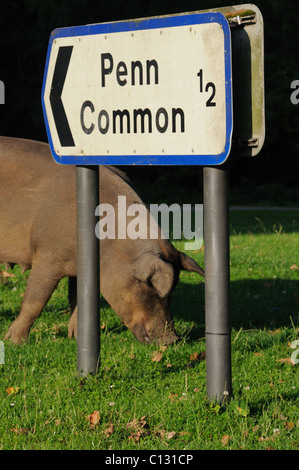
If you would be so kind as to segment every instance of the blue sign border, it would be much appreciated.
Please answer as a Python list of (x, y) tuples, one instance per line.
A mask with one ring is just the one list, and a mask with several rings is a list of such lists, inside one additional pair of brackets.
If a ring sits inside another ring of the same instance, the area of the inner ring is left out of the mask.
[[(233, 123), (232, 93), (231, 39), (230, 28), (224, 15), (219, 12), (214, 13), (194, 13), (143, 19), (141, 20), (120, 21), (111, 23), (104, 23), (55, 29), (51, 34), (49, 42), (44, 73), (42, 91), (42, 105), (47, 134), (50, 146), (51, 152), (55, 161), (60, 164), (85, 165), (100, 165), (104, 164), (117, 165), (198, 165), (202, 166), (215, 165), (220, 165), (226, 160), (230, 153)], [(226, 99), (226, 137), (225, 146), (222, 152), (216, 155), (198, 155), (194, 154), (186, 155), (127, 155), (123, 156), (115, 155), (82, 156), (66, 155), (61, 156), (55, 152), (48, 122), (44, 99), (45, 89), (52, 46), (54, 40), (60, 38), (89, 35), (114, 33), (161, 28), (193, 25), (211, 23), (219, 23), (222, 27), (224, 33), (225, 75)]]

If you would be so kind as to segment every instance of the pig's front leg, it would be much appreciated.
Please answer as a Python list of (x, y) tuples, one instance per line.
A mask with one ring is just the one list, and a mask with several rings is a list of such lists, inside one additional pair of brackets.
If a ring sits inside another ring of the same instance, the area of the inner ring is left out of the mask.
[(73, 312), (72, 312), (68, 327), (68, 337), (71, 338), (72, 336), (77, 337), (77, 306), (76, 306)]

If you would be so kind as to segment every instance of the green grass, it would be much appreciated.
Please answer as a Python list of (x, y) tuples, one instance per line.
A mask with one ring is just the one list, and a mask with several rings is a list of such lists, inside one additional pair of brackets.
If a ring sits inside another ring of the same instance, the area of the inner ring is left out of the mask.
[[(194, 273), (182, 273), (172, 299), (172, 310), (177, 329), (182, 338), (178, 343), (163, 349), (154, 345), (145, 346), (138, 343), (102, 298), (101, 313), (101, 367), (98, 375), (81, 379), (76, 376), (76, 341), (67, 339), (68, 310), (66, 280), (62, 280), (31, 332), (28, 343), (18, 347), (5, 342), (5, 363), (0, 366), (0, 449), (115, 449), (179, 450), (214, 449), (298, 449), (299, 442), (298, 389), (298, 367), (288, 361), (294, 351), (289, 345), (298, 338), (299, 285), (298, 226), (298, 212), (258, 212), (230, 212), (231, 275), (232, 370), (234, 398), (226, 405), (211, 403), (206, 398), (205, 362), (200, 355), (205, 349), (204, 326), (204, 285)], [(19, 267), (13, 269), (14, 277), (0, 278), (0, 335), (1, 339), (19, 310), (27, 276), (21, 276)], [(100, 421), (92, 425), (87, 417), (95, 411), (99, 413)], [(200, 252), (190, 253), (200, 264), (204, 265), (204, 253)]]

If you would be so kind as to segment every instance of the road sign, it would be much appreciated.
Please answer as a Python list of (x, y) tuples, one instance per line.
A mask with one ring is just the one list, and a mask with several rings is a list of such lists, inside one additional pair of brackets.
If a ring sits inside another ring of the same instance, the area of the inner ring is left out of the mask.
[(42, 93), (42, 102), (49, 142), (54, 159), (59, 163), (83, 165), (104, 164), (159, 164), (218, 165), (225, 161), (230, 151), (232, 131), (232, 88), (230, 27), (222, 13), (214, 13), (191, 14), (55, 29), (50, 38), (45, 69)]

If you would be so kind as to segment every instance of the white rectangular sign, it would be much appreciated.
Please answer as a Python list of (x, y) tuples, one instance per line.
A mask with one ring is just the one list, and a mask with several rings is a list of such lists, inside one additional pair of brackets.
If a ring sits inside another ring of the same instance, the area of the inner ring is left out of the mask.
[(232, 93), (230, 28), (224, 16), (219, 13), (204, 13), (155, 18), (143, 20), (101, 24), (54, 30), (50, 39), (43, 84), (42, 99), (46, 125), (52, 153), (57, 163), (82, 164), (165, 164), (214, 165), (223, 163), (230, 151), (232, 128)]

